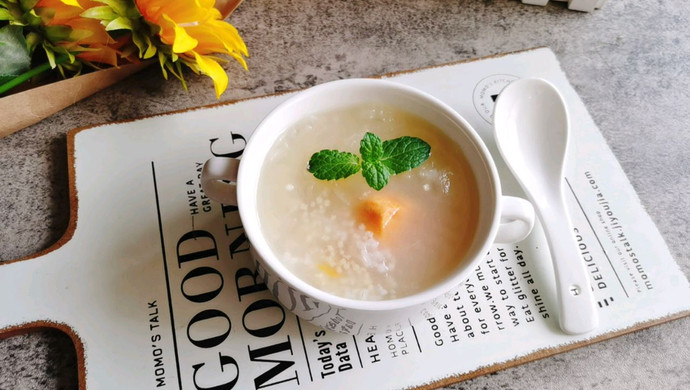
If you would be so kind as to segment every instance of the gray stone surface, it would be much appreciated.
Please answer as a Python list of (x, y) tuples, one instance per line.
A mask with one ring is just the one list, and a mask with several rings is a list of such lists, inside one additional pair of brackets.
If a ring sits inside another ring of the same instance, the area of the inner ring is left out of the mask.
[[(609, 0), (602, 9), (590, 14), (568, 11), (561, 2), (542, 7), (522, 5), (517, 1), (477, 1), (421, 0), (411, 1), (295, 0), (289, 1), (247, 0), (230, 19), (242, 33), (251, 51), (248, 73), (230, 63), (231, 87), (220, 99), (225, 101), (306, 87), (335, 79), (374, 75), (548, 45), (557, 54), (569, 79), (582, 98), (685, 274), (690, 275), (689, 213), (690, 207), (690, 82), (690, 20), (687, 0)], [(66, 164), (66, 132), (72, 128), (160, 113), (216, 102), (209, 79), (187, 74), (190, 90), (185, 93), (175, 81), (163, 82), (154, 66), (13, 136), (0, 139), (0, 261), (22, 257), (44, 249), (60, 237), (69, 219)], [(690, 389), (690, 317), (454, 385), (453, 389)], [(75, 354), (69, 338), (56, 331), (42, 331), (0, 340), (0, 389), (77, 389)]]

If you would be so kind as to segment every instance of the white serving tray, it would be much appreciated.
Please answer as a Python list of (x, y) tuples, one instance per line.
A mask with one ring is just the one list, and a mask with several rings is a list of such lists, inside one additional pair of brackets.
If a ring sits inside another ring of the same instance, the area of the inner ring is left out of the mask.
[(76, 130), (69, 133), (68, 144), (72, 216), (67, 234), (49, 249), (30, 258), (0, 263), (0, 333), (9, 334), (47, 326), (67, 331), (78, 349), (81, 389), (195, 389), (224, 385), (223, 389), (378, 389), (431, 388), (483, 374), (595, 342), (690, 314), (690, 286), (588, 113), (550, 50), (545, 48), (390, 75), (383, 77), (427, 91), (453, 107), (473, 125), (496, 159), (505, 194), (522, 196), (522, 191), (501, 160), (493, 140), (491, 118), (494, 98), (507, 83), (522, 77), (541, 77), (553, 83), (566, 98), (573, 134), (566, 174), (567, 200), (582, 256), (591, 276), (600, 317), (600, 327), (589, 335), (571, 336), (559, 331), (552, 267), (544, 236), (539, 224), (527, 239), (517, 245), (494, 247), (467, 283), (425, 307), (417, 316), (377, 334), (335, 323), (343, 335), (312, 327), (279, 305), (252, 275), (254, 268), (236, 209), (209, 201), (199, 189), (201, 164), (213, 154), (240, 152), (255, 126), (272, 108), (289, 97), (288, 93)]

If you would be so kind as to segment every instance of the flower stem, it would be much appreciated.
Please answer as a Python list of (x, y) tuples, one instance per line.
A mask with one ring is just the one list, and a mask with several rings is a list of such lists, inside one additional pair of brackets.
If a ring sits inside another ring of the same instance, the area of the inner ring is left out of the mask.
[[(0, 84), (0, 95), (21, 84), (27, 81), (33, 77), (38, 75), (52, 68), (49, 62), (46, 62), (18, 76), (3, 84)], [(63, 63), (69, 59), (69, 56), (63, 55), (59, 56), (55, 59), (55, 63), (59, 64)]]

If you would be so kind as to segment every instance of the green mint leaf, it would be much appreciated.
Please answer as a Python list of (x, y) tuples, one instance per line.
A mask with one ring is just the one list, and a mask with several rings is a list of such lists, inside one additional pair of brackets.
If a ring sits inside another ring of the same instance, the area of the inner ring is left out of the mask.
[(323, 150), (313, 154), (309, 160), (308, 171), (314, 175), (317, 179), (324, 180), (336, 180), (348, 177), (360, 171), (361, 167), (360, 158), (354, 154), (346, 152), (340, 152), (336, 150)]
[(367, 132), (361, 141), (360, 146), (360, 153), (364, 161), (375, 162), (379, 160), (383, 154), (383, 144), (381, 139), (377, 136), (371, 133)]
[(390, 177), (392, 173), (389, 168), (383, 165), (380, 161), (372, 162), (366, 160), (362, 162), (362, 173), (365, 179), (369, 186), (378, 191), (388, 184)]
[(425, 162), (430, 157), (430, 145), (419, 138), (406, 136), (383, 142), (383, 153), (380, 160), (382, 164), (391, 170), (393, 174), (398, 174), (414, 168)]
[(367, 132), (360, 143), (360, 149), (361, 159), (355, 154), (333, 150), (323, 150), (312, 155), (307, 169), (317, 178), (323, 180), (335, 180), (348, 177), (362, 170), (362, 174), (370, 187), (378, 191), (388, 184), (391, 176), (414, 168), (425, 162), (430, 156), (430, 145), (419, 138), (406, 136), (386, 141), (382, 141), (379, 137), (374, 134)]

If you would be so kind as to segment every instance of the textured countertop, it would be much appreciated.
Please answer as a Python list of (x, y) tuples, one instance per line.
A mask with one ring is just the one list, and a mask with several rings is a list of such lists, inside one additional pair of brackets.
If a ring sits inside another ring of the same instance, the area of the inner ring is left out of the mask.
[[(307, 87), (335, 79), (370, 76), (548, 45), (557, 55), (569, 79), (599, 127), (684, 273), (690, 276), (690, 219), (690, 39), (690, 7), (685, 0), (649, 1), (609, 0), (602, 9), (589, 14), (567, 10), (562, 2), (539, 7), (506, 0), (464, 1), (432, 0), (401, 1), (301, 0), (288, 1), (246, 0), (229, 20), (240, 30), (250, 50), (249, 73), (232, 64), (226, 65), (231, 77), (230, 88), (220, 99), (226, 101)], [(0, 139), (0, 262), (26, 256), (51, 246), (65, 231), (69, 217), (66, 133), (73, 128), (167, 112), (217, 102), (209, 79), (188, 73), (189, 92), (184, 92), (176, 81), (163, 82), (156, 67), (151, 67), (122, 82), (13, 135)], [(690, 318), (686, 318), (457, 384), (448, 389), (690, 389)], [(77, 389), (76, 356), (69, 337), (57, 331), (42, 331), (0, 339), (0, 389)]]

